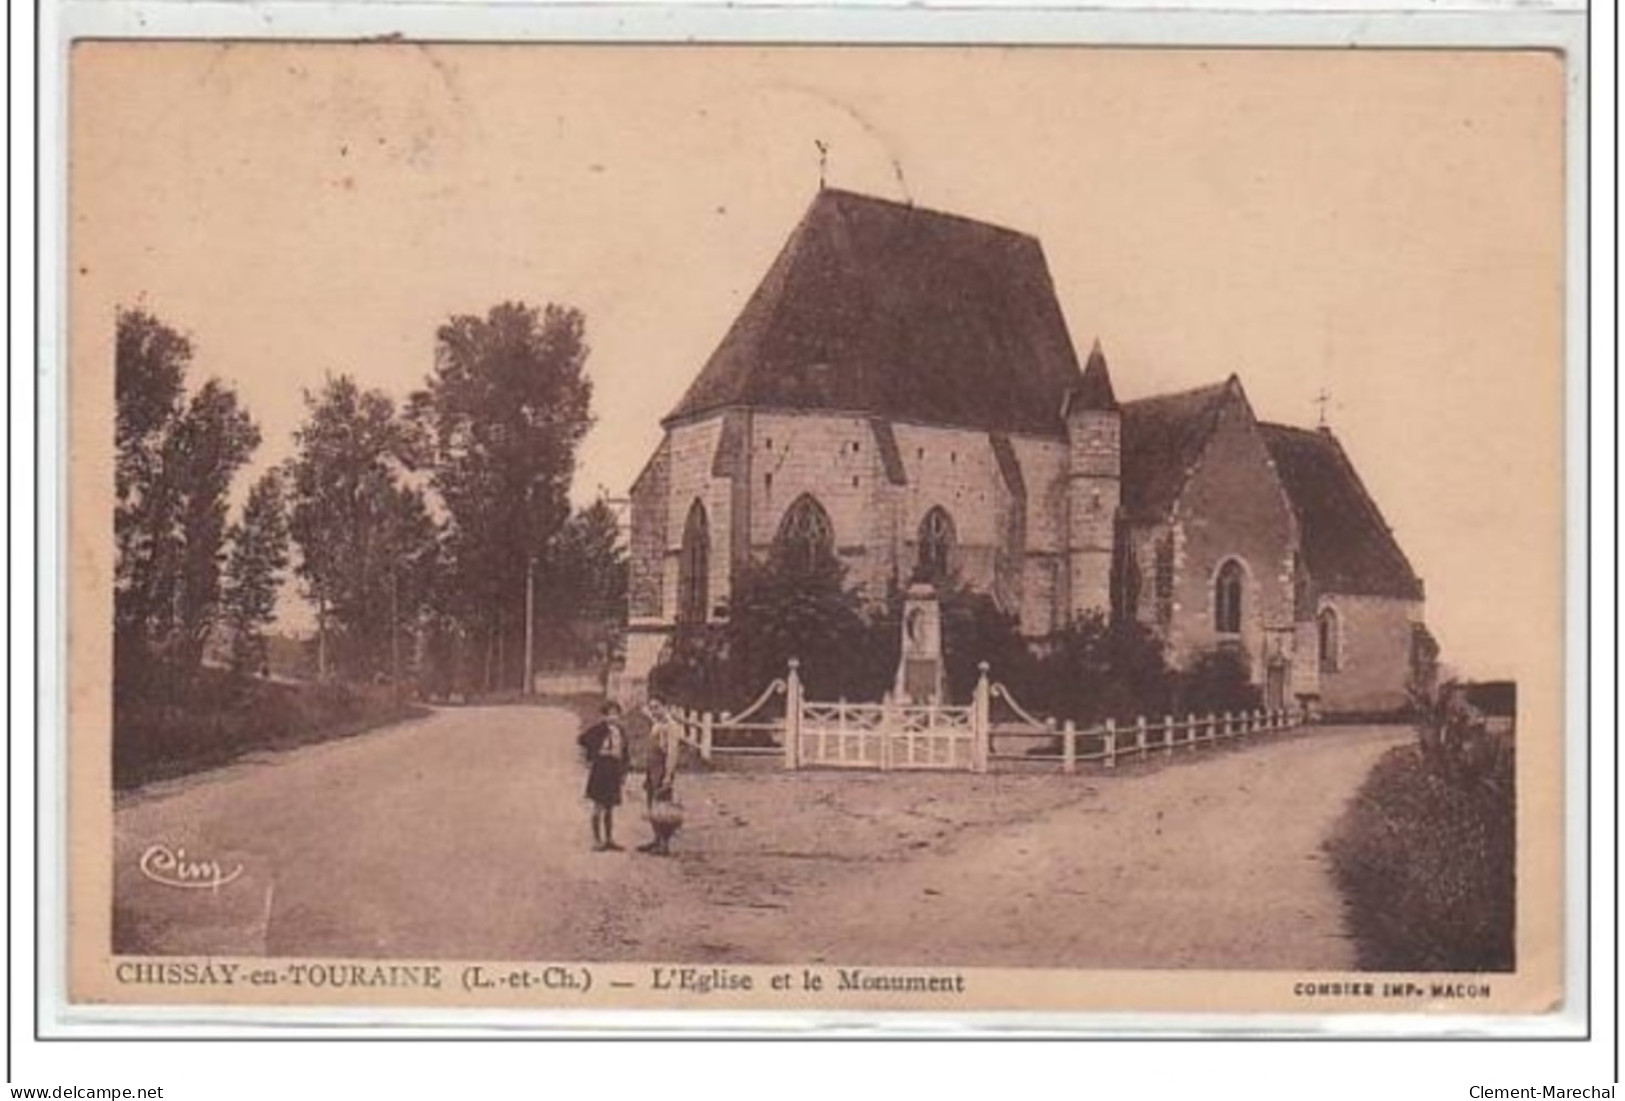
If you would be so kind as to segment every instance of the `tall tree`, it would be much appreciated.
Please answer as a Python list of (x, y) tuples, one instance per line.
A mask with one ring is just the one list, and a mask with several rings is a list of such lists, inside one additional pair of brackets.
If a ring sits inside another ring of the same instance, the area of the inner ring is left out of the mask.
[(432, 445), (433, 484), (448, 510), (447, 567), (450, 590), (458, 597), (450, 611), (463, 623), (466, 634), (484, 644), (484, 687), (521, 681), (526, 570), (545, 551), (570, 514), (568, 497), (580, 442), (591, 425), (591, 384), (583, 372), (588, 353), (580, 311), (552, 304), (541, 310), (511, 301), (491, 309), (486, 316), (456, 315), (438, 329), (434, 371), (412, 401), (412, 417), (425, 428)]
[(248, 462), (260, 441), (260, 432), (229, 387), (212, 378), (194, 395), (177, 423), (166, 448), (165, 467), (178, 486), (180, 548), (174, 598), (175, 655), (186, 669), (197, 667), (209, 635), (218, 621), (221, 599), (221, 573), (225, 562), (229, 490), (236, 471)]
[[(178, 689), (201, 660), (204, 644), (218, 617), (230, 482), (260, 443), (260, 432), (229, 386), (211, 378), (187, 400), (184, 387), (193, 352), (188, 339), (143, 310), (119, 311), (115, 352), (115, 663), (120, 675), (138, 674), (148, 688), (164, 683)], [(150, 677), (148, 666), (155, 659), (170, 666), (168, 677)]]
[(173, 554), (174, 499), (170, 487), (162, 477), (165, 442), (183, 406), (185, 376), (193, 355), (189, 340), (142, 309), (120, 310), (116, 316), (115, 379), (115, 650), (120, 663), (137, 658), (161, 598), (158, 589)]
[(400, 669), (402, 636), (427, 602), (437, 532), (420, 488), (409, 483), (417, 458), (412, 429), (397, 414), (392, 400), (380, 390), (362, 390), (349, 375), (329, 377), (320, 392), (306, 392), (307, 419), (294, 434), (298, 452), (291, 465), (290, 533), (301, 554), (296, 569), (318, 614), (318, 670), (323, 676), (334, 669), (354, 677)]
[(223, 597), (224, 621), (229, 633), (233, 666), (239, 670), (263, 668), (267, 658), (265, 630), (274, 618), (277, 595), (288, 560), (288, 532), (281, 473), (274, 470), (266, 472), (251, 488), (241, 516), (229, 531), (230, 553), (226, 567)]

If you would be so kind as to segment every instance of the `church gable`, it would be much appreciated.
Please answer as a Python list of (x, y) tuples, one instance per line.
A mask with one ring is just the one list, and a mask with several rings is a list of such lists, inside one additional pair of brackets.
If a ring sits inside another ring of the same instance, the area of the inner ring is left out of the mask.
[(1239, 380), (1233, 379), (1185, 404), (1194, 420), (1182, 432), (1170, 433), (1171, 456), (1184, 463), (1181, 479), (1166, 508), (1167, 525), (1145, 525), (1155, 530), (1172, 532), (1174, 553), (1172, 584), (1154, 576), (1161, 564), (1153, 561), (1153, 601), (1171, 587), (1172, 611), (1168, 634), (1178, 656), (1223, 644), (1240, 644), (1255, 666), (1281, 649), (1295, 622), (1294, 561), (1298, 540), (1296, 522)]
[(992, 431), (1059, 436), (1062, 399), (1083, 380), (1040, 244), (1031, 236), (956, 216), (827, 188), (820, 192), (722, 342), (667, 420), (683, 421), (726, 407), (865, 413), (899, 421)]

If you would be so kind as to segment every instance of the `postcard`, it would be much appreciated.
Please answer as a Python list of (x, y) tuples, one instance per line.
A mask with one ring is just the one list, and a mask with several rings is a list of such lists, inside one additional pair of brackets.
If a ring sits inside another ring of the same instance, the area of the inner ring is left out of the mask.
[(1585, 732), (1565, 725), (1566, 58), (1545, 50), (85, 40), (71, 47), (68, 152), (68, 1005), (122, 1006), (985, 1013), (1543, 1014), (1565, 1004), (1565, 753)]

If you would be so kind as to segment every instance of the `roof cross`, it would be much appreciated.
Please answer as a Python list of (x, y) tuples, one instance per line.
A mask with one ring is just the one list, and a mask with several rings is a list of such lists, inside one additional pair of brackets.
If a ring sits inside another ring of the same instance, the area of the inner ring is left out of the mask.
[(826, 182), (828, 146), (822, 139), (814, 139), (814, 143), (819, 152), (819, 191), (825, 190)]
[(1326, 410), (1332, 396), (1330, 392), (1323, 387), (1317, 394), (1314, 401), (1319, 408), (1319, 427), (1323, 428), (1327, 426)]

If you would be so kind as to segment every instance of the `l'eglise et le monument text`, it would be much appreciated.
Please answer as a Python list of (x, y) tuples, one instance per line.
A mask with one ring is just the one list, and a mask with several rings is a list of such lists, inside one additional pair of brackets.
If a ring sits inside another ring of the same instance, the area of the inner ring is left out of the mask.
[(1133, 617), (1154, 629), (1177, 667), (1214, 648), (1238, 648), (1271, 709), (1308, 703), (1336, 713), (1401, 707), (1415, 652), (1432, 645), (1423, 622), (1424, 588), (1333, 433), (1259, 422), (1236, 375), (1198, 389), (1121, 401), (1098, 341), (1081, 367), (1037, 238), (982, 222), (834, 189), (821, 190), (719, 346), (664, 423), (665, 434), (632, 489), (629, 682), (645, 679), (678, 627), (726, 617), (731, 583), (741, 565), (779, 548), (785, 561), (832, 552), (866, 594), (949, 575), (992, 596), (1036, 642), (1090, 611)]

